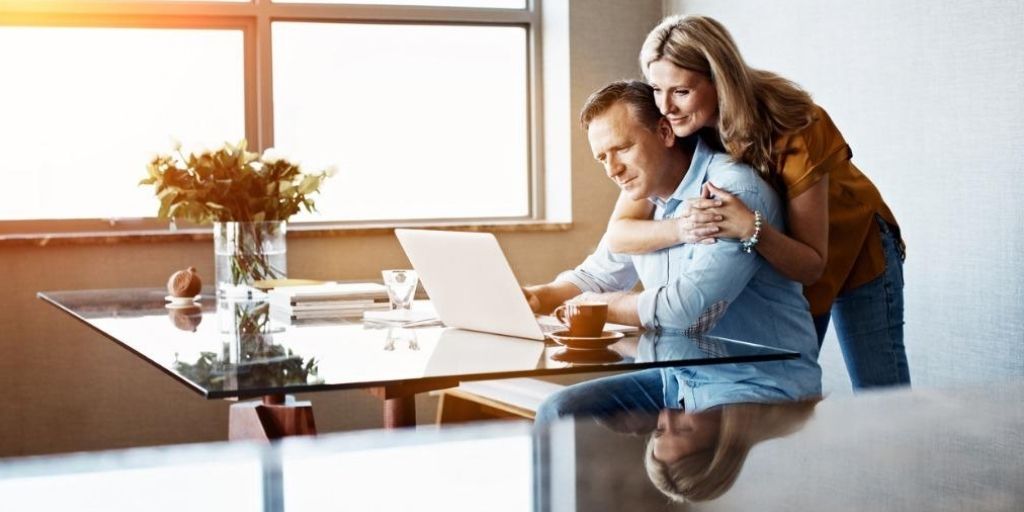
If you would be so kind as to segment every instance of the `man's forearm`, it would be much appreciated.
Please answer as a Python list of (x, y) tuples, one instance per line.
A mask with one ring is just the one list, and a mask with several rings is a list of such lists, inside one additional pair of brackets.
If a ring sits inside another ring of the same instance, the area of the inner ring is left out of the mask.
[(632, 292), (612, 292), (610, 293), (588, 293), (582, 300), (591, 300), (605, 302), (608, 304), (608, 322), (627, 325), (642, 327), (640, 317), (637, 310), (638, 293)]

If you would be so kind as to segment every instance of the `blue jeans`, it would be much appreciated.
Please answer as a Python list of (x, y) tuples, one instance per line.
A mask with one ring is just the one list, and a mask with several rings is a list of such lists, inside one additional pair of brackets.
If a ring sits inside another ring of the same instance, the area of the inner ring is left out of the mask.
[(662, 373), (660, 369), (649, 369), (596, 379), (572, 385), (563, 389), (548, 397), (538, 408), (535, 420), (539, 424), (549, 423), (560, 418), (579, 416), (593, 418), (619, 431), (642, 432), (653, 430), (658, 413), (666, 406), (664, 399)]
[(890, 226), (880, 218), (876, 218), (880, 225), (883, 250), (886, 264), (885, 272), (877, 278), (861, 286), (840, 294), (836, 299), (830, 312), (814, 318), (820, 348), (831, 318), (835, 320), (835, 329), (850, 379), (855, 390), (883, 386), (910, 385), (910, 377), (903, 336), (904, 314), (903, 289), (903, 254), (899, 239)]

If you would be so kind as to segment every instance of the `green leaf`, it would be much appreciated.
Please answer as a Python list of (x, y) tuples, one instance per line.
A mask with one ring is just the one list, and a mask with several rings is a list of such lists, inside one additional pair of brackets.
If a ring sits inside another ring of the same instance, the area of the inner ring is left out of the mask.
[(308, 194), (316, 191), (320, 183), (319, 179), (315, 176), (308, 175), (303, 177), (297, 188), (300, 194)]
[(219, 149), (189, 154), (187, 158), (176, 148), (177, 156), (156, 155), (146, 165), (146, 175), (138, 182), (140, 186), (153, 186), (155, 195), (160, 203), (158, 215), (164, 218), (181, 218), (204, 224), (213, 221), (286, 220), (301, 209), (315, 211), (313, 201), (306, 196), (317, 192), (328, 173), (303, 174), (298, 166), (283, 159), (265, 163), (259, 153), (247, 151), (247, 142), (243, 139), (236, 144), (226, 143)]

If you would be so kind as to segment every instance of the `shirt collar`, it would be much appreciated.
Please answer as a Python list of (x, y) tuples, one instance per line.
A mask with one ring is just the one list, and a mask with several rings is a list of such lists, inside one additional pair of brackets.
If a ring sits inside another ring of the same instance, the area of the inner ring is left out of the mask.
[(697, 195), (699, 190), (705, 179), (709, 165), (714, 157), (713, 153), (700, 136), (696, 136), (697, 140), (691, 159), (690, 165), (676, 189), (667, 201), (654, 196), (647, 199), (668, 212), (673, 210), (688, 197), (693, 197), (696, 193), (692, 190), (695, 185)]

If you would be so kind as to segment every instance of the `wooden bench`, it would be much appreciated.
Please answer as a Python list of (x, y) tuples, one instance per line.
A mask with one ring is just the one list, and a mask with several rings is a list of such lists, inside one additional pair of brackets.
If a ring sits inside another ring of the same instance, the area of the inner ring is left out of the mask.
[(437, 424), (439, 425), (481, 420), (508, 419), (522, 419), (533, 420), (537, 409), (547, 397), (566, 386), (532, 378), (507, 379), (463, 382), (457, 387), (440, 391), (437, 413)]

